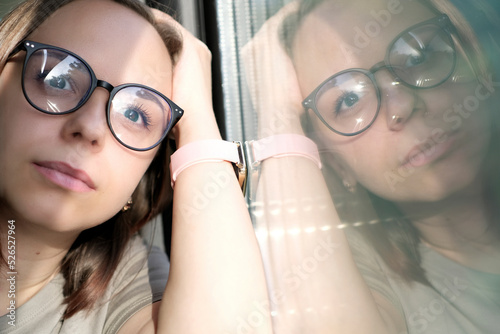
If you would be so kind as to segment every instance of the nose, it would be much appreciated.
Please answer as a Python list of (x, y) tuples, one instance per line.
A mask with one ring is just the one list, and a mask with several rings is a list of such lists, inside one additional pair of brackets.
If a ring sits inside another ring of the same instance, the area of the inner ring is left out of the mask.
[(398, 131), (404, 128), (406, 124), (415, 114), (419, 108), (419, 97), (414, 89), (405, 85), (397, 78), (385, 67), (380, 67), (371, 72), (376, 76), (377, 84), (379, 88), (381, 96), (381, 110), (385, 110), (385, 115), (388, 128), (392, 131)]
[(62, 135), (66, 140), (82, 144), (94, 151), (100, 150), (108, 133), (108, 129), (106, 117), (106, 110), (109, 94), (103, 89), (96, 89), (84, 105), (74, 112), (65, 116), (67, 119), (62, 130)]

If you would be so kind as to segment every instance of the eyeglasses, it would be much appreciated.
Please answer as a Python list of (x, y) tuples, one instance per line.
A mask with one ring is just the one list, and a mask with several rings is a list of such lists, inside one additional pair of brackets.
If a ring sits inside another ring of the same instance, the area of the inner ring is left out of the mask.
[(452, 35), (455, 30), (447, 15), (443, 14), (435, 18), (419, 23), (402, 32), (389, 44), (384, 61), (376, 64), (369, 70), (357, 68), (348, 69), (337, 73), (330, 77), (318, 86), (302, 103), (305, 110), (312, 109), (324, 124), (333, 131), (344, 136), (354, 136), (368, 129), (373, 123), (378, 115), (381, 103), (381, 94), (375, 78), (375, 73), (381, 69), (387, 68), (396, 79), (397, 83), (401, 83), (411, 88), (419, 89), (436, 87), (447, 81), (455, 70), (457, 63), (457, 54)]
[(107, 123), (113, 135), (123, 146), (136, 151), (147, 151), (159, 145), (183, 114), (183, 110), (161, 93), (147, 86), (132, 83), (120, 85), (116, 87), (105, 81), (97, 79), (94, 72), (87, 62), (77, 55), (67, 50), (57, 47), (29, 41), (24, 41), (11, 53), (10, 57), (23, 50), (27, 52), (22, 73), (22, 87), (25, 98), (36, 109), (44, 113), (52, 115), (60, 115), (72, 113), (84, 105), (98, 86), (108, 90), (110, 94), (106, 110)]

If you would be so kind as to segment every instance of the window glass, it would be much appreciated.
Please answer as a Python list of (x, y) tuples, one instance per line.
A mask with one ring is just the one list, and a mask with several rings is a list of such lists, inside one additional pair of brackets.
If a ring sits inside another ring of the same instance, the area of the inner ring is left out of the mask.
[[(270, 304), (276, 333), (369, 333), (373, 332), (418, 333), (494, 333), (499, 323), (497, 315), (500, 311), (499, 157), (496, 147), (498, 141), (499, 69), (499, 4), (494, 1), (443, 1), (303, 0), (298, 2), (270, 1), (217, 1), (224, 107), (228, 139), (260, 140), (247, 146), (250, 157), (271, 152), (272, 157), (250, 167), (248, 201), (268, 275)], [(242, 329), (256, 327), (255, 317), (242, 317)]]
[(240, 54), (242, 47), (248, 43), (252, 37), (260, 28), (265, 21), (287, 2), (282, 0), (278, 1), (232, 1), (225, 0), (216, 2), (218, 27), (219, 27), (219, 44), (221, 55), (220, 61), (223, 90), (223, 106), (227, 140), (248, 140), (256, 138), (257, 124), (257, 118), (250, 94), (252, 93), (247, 84), (251, 74), (244, 71), (244, 66)]

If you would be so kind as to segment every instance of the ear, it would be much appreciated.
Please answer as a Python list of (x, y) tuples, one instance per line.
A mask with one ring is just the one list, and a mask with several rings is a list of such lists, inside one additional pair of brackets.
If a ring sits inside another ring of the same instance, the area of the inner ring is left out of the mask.
[(342, 181), (343, 185), (348, 191), (352, 193), (356, 191), (358, 182), (349, 166), (342, 158), (339, 154), (333, 151), (323, 154), (323, 159)]
[(336, 154), (331, 154), (329, 160), (329, 162), (332, 167), (339, 176), (343, 181), (346, 188), (348, 183), (351, 187), (355, 187), (357, 185), (357, 181), (350, 169), (344, 161)]
[(306, 136), (312, 139), (317, 144), (323, 161), (335, 172), (336, 176), (342, 180), (345, 188), (351, 192), (356, 190), (357, 181), (347, 163), (342, 159), (341, 155), (332, 148), (329, 142), (325, 142), (319, 134), (318, 129), (322, 129), (326, 126), (319, 120), (311, 109), (307, 109), (301, 117), (301, 123)]

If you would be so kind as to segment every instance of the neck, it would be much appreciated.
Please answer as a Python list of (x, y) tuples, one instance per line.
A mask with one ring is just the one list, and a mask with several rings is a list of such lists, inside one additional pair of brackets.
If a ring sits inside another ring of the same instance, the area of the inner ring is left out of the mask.
[(493, 237), (498, 239), (495, 233), (490, 233), (494, 226), (494, 219), (493, 214), (486, 201), (484, 189), (478, 185), (474, 185), (468, 189), (440, 201), (429, 203), (421, 203), (401, 204), (400, 207), (409, 217), (417, 217), (412, 221), (424, 240), (432, 244), (446, 248), (465, 242), (463, 241), (476, 242), (487, 242)]
[(399, 207), (410, 217), (418, 217), (411, 221), (420, 234), (422, 241), (430, 247), (449, 258), (467, 266), (484, 271), (500, 272), (498, 264), (494, 265), (495, 268), (487, 267), (499, 262), (500, 254), (500, 237), (496, 221), (499, 216), (494, 214), (492, 206), (488, 204), (488, 200), (483, 188), (477, 184), (465, 191), (438, 202), (431, 203), (403, 204)]
[[(6, 262), (0, 264), (0, 315), (6, 314), (7, 306), (13, 299), (17, 308), (32, 297), (52, 279), (59, 271), (61, 262), (76, 238), (78, 233), (57, 233), (27, 222), (21, 219), (14, 219), (6, 215), (0, 211), (0, 242), (3, 258)], [(12, 282), (15, 282), (15, 298), (10, 292)]]

